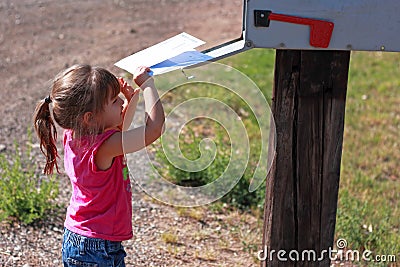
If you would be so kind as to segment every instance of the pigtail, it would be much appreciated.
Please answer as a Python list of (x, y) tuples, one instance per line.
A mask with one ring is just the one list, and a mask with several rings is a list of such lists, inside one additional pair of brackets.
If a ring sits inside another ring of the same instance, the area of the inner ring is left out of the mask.
[(54, 166), (59, 174), (59, 171), (57, 161), (59, 157), (56, 145), (57, 133), (55, 124), (52, 117), (50, 113), (50, 105), (51, 100), (48, 96), (47, 98), (40, 101), (37, 105), (34, 113), (33, 120), (35, 130), (40, 141), (40, 148), (42, 152), (46, 158), (46, 164), (44, 169), (44, 173), (48, 175), (53, 173)]

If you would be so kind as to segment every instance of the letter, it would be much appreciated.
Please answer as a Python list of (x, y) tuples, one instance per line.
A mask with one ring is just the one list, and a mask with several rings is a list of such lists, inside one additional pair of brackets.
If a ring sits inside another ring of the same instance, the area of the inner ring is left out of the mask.
[(286, 253), (286, 251), (284, 250), (279, 250), (277, 254), (277, 257), (279, 261), (287, 261), (288, 259), (284, 257)]
[(273, 261), (273, 255), (276, 251), (275, 250), (271, 250), (269, 256), (270, 257), (269, 260), (272, 261)]
[[(291, 250), (289, 253), (289, 259), (292, 261), (299, 261), (299, 255), (298, 251), (294, 250)], [(292, 257), (292, 253), (295, 253), (297, 257), (294, 259)]]
[[(306, 255), (304, 254), (308, 254), (308, 261), (314, 261), (315, 263), (316, 259), (316, 252), (313, 250), (303, 250), (302, 253), (302, 261), (305, 261), (306, 260), (304, 256)], [(311, 260), (310, 256), (312, 253), (313, 257)]]
[(337, 254), (335, 254), (334, 258), (332, 255), (332, 253), (337, 253), (339, 251), (335, 250), (333, 250), (330, 246), (329, 248), (329, 257), (331, 261), (333, 261), (337, 260)]
[(319, 256), (318, 261), (323, 261), (324, 259), (324, 254), (328, 251), (326, 250), (322, 250), (321, 253), (320, 258)]
[(390, 255), (387, 255), (387, 261), (390, 262), (396, 262), (396, 255), (392, 254), (388, 254)]
[(371, 260), (370, 255), (371, 257), (372, 251), (368, 250), (365, 250), (362, 255), (362, 259), (365, 261), (370, 262)]
[[(360, 261), (360, 257), (359, 252), (358, 250), (347, 250), (345, 256), (345, 260), (347, 261), (351, 260), (349, 261), (355, 261), (359, 262)], [(357, 256), (356, 260), (354, 256), (356, 254)], [(349, 257), (350, 255), (351, 257), (351, 258)]]
[[(268, 253), (265, 252), (267, 252), (267, 248), (265, 245), (264, 250), (262, 249), (258, 251), (257, 256), (258, 260), (263, 261), (265, 261), (267, 258)], [(262, 254), (265, 256), (261, 257), (261, 255)]]

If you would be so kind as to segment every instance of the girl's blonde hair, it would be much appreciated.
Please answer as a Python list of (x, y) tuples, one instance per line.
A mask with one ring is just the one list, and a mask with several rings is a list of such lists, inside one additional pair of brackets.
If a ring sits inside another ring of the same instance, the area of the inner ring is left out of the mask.
[[(34, 127), (40, 141), (40, 148), (46, 159), (46, 164), (44, 170), (44, 174), (52, 174), (55, 166), (59, 173), (57, 161), (59, 157), (56, 145), (57, 134), (55, 121), (61, 128), (73, 130), (76, 136), (93, 135), (97, 134), (103, 131), (102, 126), (98, 124), (89, 125), (83, 121), (84, 113), (91, 112), (94, 117), (103, 111), (105, 105), (109, 99), (119, 94), (120, 90), (120, 85), (118, 79), (111, 73), (105, 69), (88, 65), (75, 65), (58, 74), (53, 81), (51, 91), (47, 99), (40, 100), (36, 107), (33, 118)], [(52, 104), (52, 109), (49, 108)]]

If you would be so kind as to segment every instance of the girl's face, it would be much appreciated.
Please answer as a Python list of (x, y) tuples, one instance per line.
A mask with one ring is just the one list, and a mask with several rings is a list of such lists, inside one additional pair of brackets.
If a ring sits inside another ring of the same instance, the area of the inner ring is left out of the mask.
[(107, 102), (104, 107), (104, 112), (102, 112), (99, 116), (100, 123), (101, 123), (104, 129), (118, 128), (121, 124), (122, 126), (123, 118), (123, 112), (122, 114), (124, 101), (118, 95), (110, 98)]

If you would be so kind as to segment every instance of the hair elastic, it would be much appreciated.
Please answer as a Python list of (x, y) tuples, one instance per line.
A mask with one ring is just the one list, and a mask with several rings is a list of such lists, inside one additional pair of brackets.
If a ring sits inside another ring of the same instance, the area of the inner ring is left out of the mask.
[(49, 95), (44, 99), (45, 103), (50, 104), (52, 101), (50, 97), (50, 95)]

